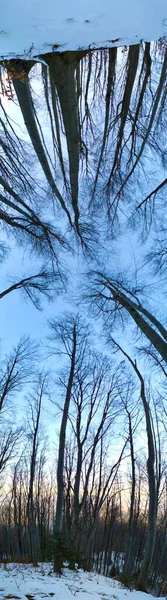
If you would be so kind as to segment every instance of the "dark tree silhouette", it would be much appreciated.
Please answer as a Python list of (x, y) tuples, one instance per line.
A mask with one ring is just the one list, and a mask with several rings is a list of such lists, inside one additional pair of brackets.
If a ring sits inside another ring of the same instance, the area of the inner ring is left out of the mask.
[(124, 309), (131, 317), (135, 321), (136, 325), (162, 357), (165, 362), (167, 362), (167, 331), (158, 319), (148, 310), (143, 306), (138, 298), (137, 292), (128, 290), (127, 287), (117, 280), (114, 280), (104, 274), (96, 271), (93, 275), (93, 286), (90, 294), (91, 298), (104, 314), (117, 315), (119, 314), (120, 309)]

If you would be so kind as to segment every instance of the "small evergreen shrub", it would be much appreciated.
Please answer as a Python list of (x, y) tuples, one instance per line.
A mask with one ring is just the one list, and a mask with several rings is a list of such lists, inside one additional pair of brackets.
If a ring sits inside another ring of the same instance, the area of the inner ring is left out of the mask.
[(134, 581), (134, 575), (131, 575), (125, 572), (120, 572), (118, 578), (121, 583), (126, 587), (130, 589), (131, 589), (132, 585)]
[(81, 552), (76, 548), (72, 540), (65, 534), (61, 532), (58, 532), (49, 540), (46, 551), (47, 560), (54, 559), (54, 570), (59, 574), (61, 574), (64, 562), (67, 562), (70, 569), (74, 570), (76, 566), (81, 567), (83, 562), (83, 556)]
[(113, 564), (110, 569), (109, 572), (109, 577), (114, 578), (114, 577), (119, 579), (120, 573), (119, 567), (114, 565), (115, 564)]

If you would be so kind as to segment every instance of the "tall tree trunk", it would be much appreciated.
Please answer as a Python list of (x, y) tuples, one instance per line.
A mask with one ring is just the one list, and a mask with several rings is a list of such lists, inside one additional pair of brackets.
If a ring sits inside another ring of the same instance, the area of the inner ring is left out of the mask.
[(56, 87), (61, 108), (63, 122), (65, 130), (69, 164), (71, 191), (71, 199), (74, 215), (75, 224), (77, 233), (79, 233), (79, 217), (78, 194), (79, 163), (80, 145), (80, 132), (79, 117), (78, 98), (76, 82), (76, 72), (78, 65), (78, 59), (79, 53), (67, 52), (69, 53), (57, 53), (45, 57), (46, 62), (49, 64), (50, 72), (50, 79), (52, 94), (52, 98), (54, 98), (53, 85)]
[(132, 366), (140, 382), (140, 393), (144, 411), (145, 417), (147, 436), (148, 451), (147, 470), (148, 477), (149, 495), (148, 525), (146, 544), (143, 563), (138, 580), (137, 584), (137, 588), (142, 591), (146, 591), (147, 581), (152, 560), (154, 551), (155, 544), (156, 524), (157, 505), (156, 482), (155, 472), (154, 465), (155, 459), (154, 440), (154, 436), (151, 421), (150, 408), (146, 398), (145, 387), (144, 380), (137, 366), (136, 361), (134, 362), (131, 358), (122, 348), (118, 343), (113, 340), (115, 344), (123, 354), (128, 360)]
[(30, 464), (30, 476), (28, 496), (27, 505), (27, 509), (28, 523), (30, 543), (30, 547), (31, 559), (37, 558), (37, 551), (38, 547), (37, 538), (36, 525), (34, 511), (34, 483), (35, 475), (36, 463), (38, 444), (38, 435), (39, 425), (41, 410), (42, 397), (43, 393), (44, 382), (42, 382), (37, 402), (35, 420), (32, 413), (32, 419), (34, 428), (33, 433), (33, 437), (32, 450)]
[(128, 536), (127, 543), (127, 552), (125, 560), (124, 569), (126, 573), (128, 573), (132, 572), (132, 566), (133, 546), (133, 542), (134, 530), (133, 526), (134, 518), (134, 512), (135, 490), (136, 481), (135, 474), (135, 457), (134, 453), (133, 436), (131, 420), (131, 416), (129, 412), (128, 414), (129, 426), (129, 435), (130, 449), (131, 459), (132, 477), (131, 498), (130, 505), (129, 526)]
[(61, 423), (59, 443), (58, 459), (57, 476), (57, 495), (56, 514), (55, 518), (54, 529), (55, 533), (61, 532), (62, 528), (63, 507), (64, 487), (63, 477), (64, 465), (65, 446), (66, 430), (72, 389), (75, 369), (76, 349), (76, 342), (77, 340), (76, 327), (74, 323), (73, 334), (73, 342), (71, 358), (71, 364), (66, 393), (65, 401), (63, 410), (63, 414)]
[(94, 197), (96, 191), (97, 183), (99, 175), (105, 148), (107, 142), (109, 126), (109, 122), (110, 110), (113, 98), (116, 75), (116, 66), (117, 52), (117, 48), (109, 48), (108, 67), (108, 71), (107, 88), (105, 102), (106, 106), (105, 107), (105, 112), (104, 129), (103, 136), (98, 164), (93, 187), (92, 198)]
[(82, 464), (82, 443), (78, 443), (78, 447), (77, 466), (75, 479), (74, 490), (74, 507), (73, 511), (74, 515), (74, 535), (75, 543), (79, 542), (78, 541), (79, 532), (78, 528), (79, 522), (80, 509), (79, 500), (79, 495), (80, 483)]
[(128, 65), (126, 82), (125, 89), (122, 102), (121, 113), (121, 120), (117, 138), (117, 142), (112, 169), (108, 181), (108, 185), (110, 185), (112, 176), (113, 176), (119, 160), (124, 132), (127, 117), (130, 107), (130, 102), (137, 71), (139, 58), (140, 44), (136, 44), (129, 47), (128, 60)]
[(15, 61), (15, 74), (12, 78), (12, 81), (17, 97), (26, 127), (36, 154), (49, 185), (51, 188), (53, 193), (59, 201), (68, 218), (70, 224), (72, 224), (70, 214), (66, 206), (61, 194), (58, 189), (55, 183), (50, 167), (47, 156), (42, 143), (38, 129), (36, 121), (34, 107), (30, 89), (29, 79), (28, 75), (32, 65), (31, 63), (24, 61)]
[(133, 165), (130, 171), (125, 179), (122, 184), (116, 196), (116, 198), (120, 195), (123, 189), (132, 175), (142, 156), (146, 144), (152, 129), (158, 108), (163, 89), (164, 84), (166, 80), (167, 66), (167, 49), (166, 49), (163, 63), (159, 82), (155, 95), (155, 97), (151, 114), (147, 129), (142, 142), (140, 149)]
[(138, 580), (138, 588), (142, 591), (146, 591), (146, 586), (150, 568), (153, 556), (155, 544), (156, 524), (156, 520), (157, 506), (155, 474), (154, 465), (155, 457), (154, 446), (154, 442), (151, 422), (149, 405), (146, 399), (144, 381), (136, 366), (136, 373), (137, 373), (141, 383), (141, 396), (145, 413), (146, 425), (147, 432), (148, 454), (147, 467), (149, 490), (149, 503), (148, 522), (148, 526), (146, 546), (145, 551), (143, 564), (141, 570)]
[[(155, 348), (167, 364), (167, 341), (163, 341), (167, 339), (167, 331), (157, 319), (147, 310), (138, 302), (135, 303), (129, 296), (122, 292), (119, 286), (119, 284), (117, 285), (111, 280), (100, 273), (96, 273), (101, 278), (98, 282), (98, 284), (103, 285), (103, 290), (104, 290), (104, 286), (109, 290), (111, 294), (111, 298), (106, 298), (104, 292), (101, 295), (103, 299), (110, 301), (114, 301), (118, 304), (119, 303), (122, 307), (126, 309), (139, 328)], [(143, 313), (150, 322), (154, 324), (161, 334), (161, 335), (146, 321), (140, 313)]]

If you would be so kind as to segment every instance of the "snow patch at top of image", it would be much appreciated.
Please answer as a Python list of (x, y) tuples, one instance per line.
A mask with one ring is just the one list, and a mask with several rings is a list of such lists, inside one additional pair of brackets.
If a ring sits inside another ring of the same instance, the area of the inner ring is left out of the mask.
[(120, 0), (116, 2), (105, 0), (101, 4), (100, 0), (85, 0), (56, 3), (52, 0), (45, 2), (41, 0), (29, 0), (28, 4), (19, 0), (7, 0), (1, 0), (0, 52), (0, 57), (9, 58), (17, 56), (27, 58), (35, 57), (42, 52), (48, 52), (56, 49), (65, 50), (72, 50), (90, 47), (104, 47), (116, 45), (120, 46), (139, 43), (142, 39), (146, 41), (156, 40), (167, 35), (167, 6), (165, 0), (141, 0), (135, 3), (130, 0)]

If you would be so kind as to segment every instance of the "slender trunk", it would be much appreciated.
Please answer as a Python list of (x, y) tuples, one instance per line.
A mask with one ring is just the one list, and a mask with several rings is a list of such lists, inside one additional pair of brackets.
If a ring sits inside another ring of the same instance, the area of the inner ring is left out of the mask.
[(124, 569), (127, 573), (128, 573), (132, 572), (132, 568), (133, 546), (134, 530), (133, 526), (134, 516), (134, 512), (135, 490), (135, 486), (136, 482), (135, 473), (135, 459), (134, 452), (133, 437), (130, 412), (129, 414), (128, 412), (129, 426), (129, 431), (130, 451), (131, 457), (132, 479), (131, 498), (130, 505), (129, 526), (127, 545), (127, 552), (125, 560)]
[(107, 87), (105, 103), (106, 103), (105, 112), (104, 130), (103, 135), (99, 160), (98, 162), (96, 174), (94, 183), (93, 188), (92, 199), (94, 196), (96, 191), (97, 183), (100, 171), (101, 165), (106, 144), (108, 135), (109, 123), (110, 108), (112, 101), (114, 90), (115, 81), (116, 75), (116, 68), (117, 48), (109, 48), (108, 69), (108, 74)]
[(20, 78), (17, 76), (13, 76), (12, 79), (13, 84), (17, 97), (26, 127), (36, 154), (41, 165), (43, 171), (50, 187), (51, 187), (53, 193), (57, 198), (66, 214), (71, 225), (71, 218), (69, 212), (61, 195), (57, 187), (53, 178), (49, 164), (40, 136), (36, 122), (33, 103), (30, 88), (28, 74), (31, 67), (27, 64), (22, 64), (22, 60), (20, 64), (15, 65), (15, 72), (18, 76), (21, 68), (24, 73), (24, 78)]
[(71, 357), (71, 364), (67, 388), (65, 401), (63, 410), (63, 414), (61, 423), (59, 443), (58, 459), (57, 476), (57, 495), (56, 514), (55, 518), (54, 529), (55, 533), (61, 532), (62, 528), (63, 507), (64, 491), (63, 470), (64, 472), (64, 461), (65, 447), (66, 431), (69, 409), (74, 376), (75, 367), (76, 351), (76, 328), (74, 324), (73, 335), (73, 345)]
[(156, 488), (154, 466), (155, 457), (154, 446), (154, 442), (152, 429), (150, 415), (150, 411), (148, 403), (146, 399), (144, 382), (142, 378), (138, 371), (138, 375), (141, 383), (141, 396), (145, 413), (148, 447), (148, 454), (147, 467), (149, 490), (149, 501), (148, 524), (147, 539), (146, 544), (143, 564), (141, 570), (138, 580), (138, 588), (143, 591), (147, 590), (146, 589), (146, 584), (153, 556), (155, 544), (156, 524), (156, 514), (157, 510), (156, 501)]
[(116, 148), (114, 158), (112, 169), (108, 181), (108, 185), (110, 185), (112, 177), (119, 161), (121, 150), (122, 142), (124, 134), (124, 130), (128, 113), (130, 108), (130, 102), (137, 71), (139, 58), (140, 45), (138, 44), (129, 47), (128, 62), (128, 68), (125, 89), (122, 102), (121, 115), (121, 120), (120, 127), (118, 133), (118, 139)]
[(113, 289), (115, 294), (116, 294), (118, 290), (118, 294), (120, 294), (120, 298), (122, 301), (122, 306), (124, 302), (125, 303), (130, 305), (131, 309), (134, 309), (143, 314), (159, 331), (164, 339), (167, 341), (167, 331), (163, 326), (160, 321), (139, 303), (135, 303), (132, 299), (127, 296), (121, 291), (113, 284), (112, 283), (110, 288), (110, 286), (108, 286), (111, 290), (111, 292), (113, 287)]
[(161, 189), (165, 186), (167, 185), (167, 178), (166, 178), (155, 188), (142, 200), (138, 206), (137, 205), (136, 211), (138, 210), (152, 198), (150, 197), (154, 197), (153, 199), (153, 203), (156, 195), (159, 191)]
[(78, 446), (78, 450), (77, 465), (75, 480), (74, 489), (74, 533), (75, 544), (78, 540), (79, 530), (78, 532), (79, 516), (80, 512), (79, 497), (80, 480), (81, 476), (82, 460), (82, 445), (81, 442)]
[(139, 81), (138, 88), (140, 91), (141, 82), (143, 71), (145, 71), (145, 72), (142, 85), (141, 90), (139, 94), (139, 98), (137, 104), (137, 106), (133, 122), (132, 121), (131, 140), (131, 144), (130, 159), (131, 161), (133, 157), (136, 150), (136, 143), (138, 136), (138, 122), (140, 111), (142, 111), (143, 101), (150, 77), (151, 71), (151, 63), (150, 46), (150, 42), (146, 42), (145, 44), (145, 48), (141, 69), (140, 74), (138, 80)]
[(155, 98), (148, 126), (139, 151), (135, 161), (129, 173), (122, 184), (117, 194), (115, 199), (120, 195), (123, 189), (132, 175), (143, 154), (144, 149), (152, 129), (155, 118), (162, 93), (165, 80), (166, 80), (167, 62), (167, 49), (166, 49), (160, 77), (159, 84), (156, 91)]
[[(60, 167), (62, 172), (63, 178), (64, 183), (66, 191), (68, 191), (68, 186), (63, 157), (62, 149), (60, 132), (59, 121), (57, 106), (57, 102), (58, 98), (54, 82), (50, 72), (49, 74), (48, 66), (42, 64), (42, 71), (44, 90), (47, 107), (49, 113), (52, 133), (53, 144), (55, 156), (58, 155)], [(50, 94), (49, 95), (48, 78), (48, 72), (50, 79)], [(53, 112), (53, 117), (52, 112), (50, 104), (50, 95), (51, 93), (51, 100)]]
[(148, 451), (147, 470), (148, 477), (149, 495), (148, 524), (147, 536), (143, 563), (137, 584), (138, 589), (142, 591), (146, 591), (146, 586), (153, 555), (155, 544), (156, 524), (157, 502), (156, 485), (154, 464), (155, 460), (154, 441), (154, 435), (153, 435), (149, 405), (146, 398), (144, 380), (137, 366), (136, 361), (134, 362), (131, 358), (122, 348), (118, 343), (113, 340), (116, 346), (120, 349), (123, 354), (128, 360), (132, 366), (140, 382), (140, 393), (144, 411), (145, 417), (147, 436)]
[[(163, 340), (167, 338), (167, 332), (165, 328), (161, 324), (150, 312), (143, 308), (140, 304), (136, 304), (127, 296), (120, 291), (118, 287), (111, 283), (103, 280), (103, 282), (109, 290), (115, 301), (120, 303), (122, 307), (126, 309), (136, 323), (139, 328), (144, 334), (166, 362), (167, 362), (167, 343)], [(160, 332), (163, 335), (164, 339), (160, 336), (146, 320), (142, 317), (141, 312), (151, 321)]]
[(37, 543), (36, 536), (36, 526), (34, 512), (34, 480), (35, 476), (36, 462), (38, 442), (38, 433), (40, 417), (43, 387), (42, 383), (39, 399), (36, 417), (36, 421), (34, 426), (33, 437), (33, 441), (31, 457), (30, 470), (30, 476), (28, 496), (27, 505), (27, 511), (28, 523), (30, 543), (30, 547), (31, 559), (36, 558)]

